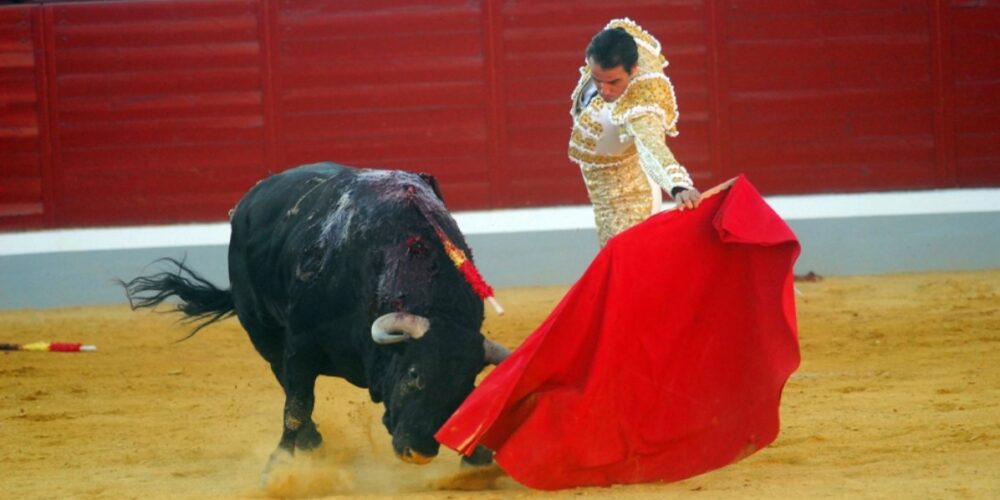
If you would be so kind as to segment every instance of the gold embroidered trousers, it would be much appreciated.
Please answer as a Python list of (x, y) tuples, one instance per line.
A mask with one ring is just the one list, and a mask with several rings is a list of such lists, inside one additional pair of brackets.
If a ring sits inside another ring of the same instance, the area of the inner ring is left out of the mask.
[(639, 163), (639, 158), (634, 149), (630, 148), (631, 153), (608, 164), (593, 163), (581, 166), (581, 170), (593, 207), (598, 234), (599, 243), (602, 248), (611, 237), (641, 222), (650, 216), (653, 206), (652, 191), (648, 180)]

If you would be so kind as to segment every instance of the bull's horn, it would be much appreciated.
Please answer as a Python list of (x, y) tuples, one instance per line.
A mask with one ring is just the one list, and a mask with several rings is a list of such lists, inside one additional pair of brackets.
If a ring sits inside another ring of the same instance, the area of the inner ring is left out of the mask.
[(371, 326), (372, 338), (377, 344), (390, 344), (400, 342), (409, 338), (418, 339), (422, 337), (430, 327), (430, 321), (426, 318), (417, 315), (405, 313), (390, 313), (381, 316), (374, 321)]
[(490, 364), (497, 365), (509, 356), (511, 353), (507, 348), (489, 339), (484, 338), (485, 362)]

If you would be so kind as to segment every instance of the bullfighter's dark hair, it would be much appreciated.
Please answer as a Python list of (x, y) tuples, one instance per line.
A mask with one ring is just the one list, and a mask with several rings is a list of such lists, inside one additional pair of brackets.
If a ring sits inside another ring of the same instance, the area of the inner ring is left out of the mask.
[(593, 37), (586, 50), (586, 58), (603, 69), (609, 70), (621, 65), (626, 72), (631, 72), (638, 61), (638, 50), (636, 42), (631, 35), (621, 28), (604, 29)]

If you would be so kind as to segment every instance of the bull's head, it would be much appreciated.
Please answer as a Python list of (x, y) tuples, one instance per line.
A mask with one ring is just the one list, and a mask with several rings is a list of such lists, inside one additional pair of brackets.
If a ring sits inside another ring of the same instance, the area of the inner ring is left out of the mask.
[(382, 345), (399, 344), (397, 353), (391, 357), (382, 385), (386, 410), (383, 421), (392, 437), (394, 452), (404, 461), (420, 464), (427, 463), (437, 455), (439, 446), (433, 435), (473, 389), (476, 376), (486, 364), (497, 364), (509, 353), (505, 348), (485, 338), (478, 332), (469, 330), (443, 319), (430, 319), (408, 313), (390, 313), (376, 319), (372, 325), (372, 339)]

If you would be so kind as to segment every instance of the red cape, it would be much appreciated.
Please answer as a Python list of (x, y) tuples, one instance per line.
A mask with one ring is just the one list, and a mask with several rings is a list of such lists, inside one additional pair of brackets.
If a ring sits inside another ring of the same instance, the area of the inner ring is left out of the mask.
[(435, 435), (441, 443), (467, 455), (480, 443), (496, 451), (496, 461), (514, 479), (532, 488), (555, 489), (580, 486), (679, 480), (729, 464), (771, 443), (778, 435), (780, 394), (787, 379), (799, 364), (792, 267), (800, 249), (794, 233), (742, 176), (729, 189), (704, 199), (698, 210), (661, 213), (612, 239), (546, 320), (511, 356), (493, 370)]

